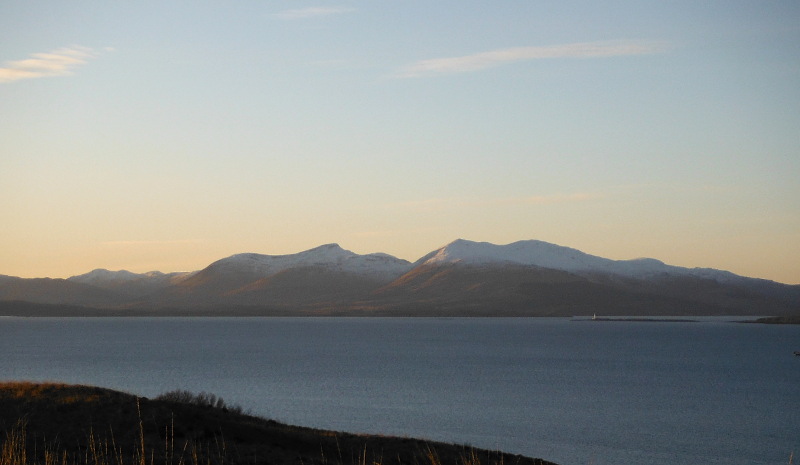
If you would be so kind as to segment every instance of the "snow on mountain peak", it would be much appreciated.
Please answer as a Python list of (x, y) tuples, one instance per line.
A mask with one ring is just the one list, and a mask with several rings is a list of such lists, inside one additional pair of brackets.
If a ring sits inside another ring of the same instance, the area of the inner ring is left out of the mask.
[(384, 253), (360, 255), (342, 248), (337, 244), (332, 243), (316, 247), (296, 254), (278, 255), (266, 255), (251, 253), (239, 254), (217, 261), (208, 267), (221, 271), (230, 271), (250, 273), (266, 277), (290, 268), (313, 266), (327, 268), (334, 271), (341, 271), (364, 275), (371, 275), (383, 278), (393, 278), (401, 275), (410, 269), (411, 263)]
[(132, 281), (140, 278), (143, 276), (126, 270), (113, 271), (106, 269), (99, 268), (84, 274), (70, 277), (69, 280), (88, 284), (94, 284), (100, 282), (110, 282), (108, 281), (121, 282)]
[(156, 287), (166, 285), (173, 281), (182, 279), (192, 274), (184, 272), (175, 272), (166, 274), (159, 271), (152, 271), (144, 273), (135, 273), (125, 270), (113, 271), (105, 269), (96, 269), (92, 271), (81, 275), (69, 277), (68, 281), (91, 285), (103, 288), (114, 288), (122, 286), (151, 286)]
[(438, 250), (426, 263), (432, 264), (451, 263), (476, 264), (509, 263), (525, 265), (531, 265), (568, 271), (574, 271), (606, 267), (613, 261), (589, 255), (574, 249), (536, 240), (519, 241), (506, 245), (497, 245), (486, 242), (475, 242), (459, 239)]
[[(741, 278), (729, 272), (699, 268), (691, 269), (667, 265), (657, 259), (639, 258), (631, 260), (613, 260), (591, 255), (575, 249), (537, 240), (525, 240), (503, 245), (458, 239), (419, 259), (415, 264), (384, 253), (358, 254), (342, 248), (336, 243), (325, 244), (299, 253), (283, 255), (265, 255), (253, 253), (237, 254), (217, 261), (206, 267), (205, 272), (225, 274), (246, 274), (267, 277), (291, 268), (310, 267), (319, 267), (338, 272), (345, 272), (387, 280), (399, 277), (419, 264), (433, 265), (462, 264), (485, 266), (500, 266), (510, 264), (555, 269), (579, 274), (604, 273), (628, 277), (641, 278), (667, 275), (688, 276), (725, 282), (732, 282)], [(163, 274), (159, 271), (139, 274), (124, 270), (112, 271), (105, 269), (96, 269), (88, 273), (71, 277), (71, 281), (103, 287), (113, 287), (139, 283), (143, 285), (164, 285), (186, 279), (200, 272)]]
[(658, 260), (646, 258), (630, 260), (613, 260), (595, 256), (570, 248), (536, 240), (519, 241), (506, 245), (497, 245), (485, 242), (475, 242), (459, 239), (449, 244), (424, 258), (423, 262), (427, 264), (438, 264), (455, 263), (481, 265), (514, 264), (547, 268), (580, 273), (607, 273), (631, 277), (640, 277), (661, 274), (693, 274), (692, 270), (668, 265)]

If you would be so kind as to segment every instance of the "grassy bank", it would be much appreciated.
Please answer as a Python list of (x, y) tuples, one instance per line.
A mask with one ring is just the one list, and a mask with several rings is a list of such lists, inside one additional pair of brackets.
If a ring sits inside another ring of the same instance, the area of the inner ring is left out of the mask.
[(239, 406), (230, 406), (222, 399), (210, 394), (176, 391), (151, 399), (97, 387), (44, 383), (9, 382), (0, 384), (0, 465), (233, 465), (240, 464), (357, 465), (553, 465), (543, 460), (464, 446), (408, 438), (344, 433), (293, 426), (246, 414)]

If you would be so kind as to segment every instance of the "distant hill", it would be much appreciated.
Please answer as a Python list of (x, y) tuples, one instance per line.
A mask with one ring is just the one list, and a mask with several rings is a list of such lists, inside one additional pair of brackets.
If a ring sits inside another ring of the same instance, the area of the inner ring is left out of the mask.
[[(359, 255), (332, 244), (289, 255), (238, 254), (216, 261), (202, 270), (180, 273), (136, 273), (100, 269), (66, 279), (25, 279), (0, 275), (0, 314), (61, 315), (82, 314), (81, 307), (93, 315), (99, 309), (115, 314), (198, 315), (273, 315), (564, 316), (598, 314), (640, 316), (669, 315), (746, 315), (800, 316), (800, 286), (741, 276), (722, 270), (671, 266), (655, 259), (613, 260), (587, 254), (578, 250), (535, 240), (500, 245), (459, 239), (426, 255), (413, 263), (380, 253)], [(53, 305), (27, 313), (10, 301)]]
[(194, 395), (180, 391), (153, 399), (96, 387), (44, 383), (0, 382), (0, 437), (3, 463), (21, 465), (53, 463), (80, 465), (163, 465), (198, 464), (343, 465), (381, 464), (387, 465), (556, 465), (539, 459), (417, 439), (367, 435), (319, 430), (288, 425), (242, 413), (240, 408), (226, 405), (223, 400), (207, 394)]

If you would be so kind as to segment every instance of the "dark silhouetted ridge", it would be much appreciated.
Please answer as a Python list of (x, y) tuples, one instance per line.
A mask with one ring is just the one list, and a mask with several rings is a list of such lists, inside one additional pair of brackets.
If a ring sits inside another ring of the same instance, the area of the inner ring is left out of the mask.
[(242, 413), (240, 408), (229, 408), (222, 399), (203, 393), (199, 395), (178, 391), (153, 399), (97, 387), (48, 383), (0, 382), (0, 436), (4, 458), (16, 465), (55, 463), (67, 465), (213, 465), (234, 464), (361, 465), (555, 465), (543, 460), (462, 446), (415, 439), (344, 433), (292, 426)]

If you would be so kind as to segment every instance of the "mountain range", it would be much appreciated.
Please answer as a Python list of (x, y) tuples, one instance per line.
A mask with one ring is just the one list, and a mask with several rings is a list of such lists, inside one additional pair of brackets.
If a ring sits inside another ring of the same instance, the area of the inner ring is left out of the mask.
[(654, 259), (611, 260), (547, 242), (528, 240), (502, 245), (460, 239), (427, 254), (414, 263), (381, 253), (359, 255), (332, 243), (290, 255), (237, 254), (212, 263), (202, 270), (178, 273), (113, 271), (100, 269), (66, 279), (35, 278), (29, 279), (0, 275), (0, 315), (363, 315), (386, 316), (555, 316), (600, 315), (650, 316), (663, 315), (757, 315), (800, 316), (800, 286), (741, 276), (717, 269), (675, 267)]

